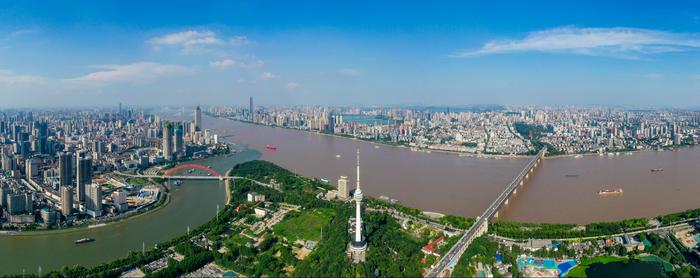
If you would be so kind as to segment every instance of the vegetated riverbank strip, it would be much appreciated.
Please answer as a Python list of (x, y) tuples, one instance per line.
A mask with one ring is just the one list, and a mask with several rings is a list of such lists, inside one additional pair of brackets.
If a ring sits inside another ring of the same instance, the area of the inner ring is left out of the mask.
[[(225, 190), (226, 198), (225, 205), (229, 205), (231, 201), (232, 197), (232, 188), (234, 184), (234, 180), (230, 180), (225, 182)], [(227, 171), (225, 175), (226, 176), (230, 176), (233, 170), (233, 167)]]
[[(436, 149), (413, 147), (403, 143), (395, 143), (361, 138), (349, 135), (344, 135), (325, 133), (318, 131), (314, 131), (288, 127), (275, 125), (269, 125), (238, 119), (208, 114), (209, 117), (224, 119), (238, 122), (248, 124), (271, 128), (280, 128), (317, 135), (346, 139), (365, 142), (383, 146), (409, 149), (416, 148), (425, 153), (434, 152), (458, 155), (462, 157), (493, 159), (522, 159), (531, 157), (531, 154), (479, 154), (455, 151)], [(604, 156), (621, 154), (629, 155), (633, 154), (660, 151), (673, 151), (684, 148), (692, 148), (696, 145), (674, 145), (658, 149), (636, 150), (627, 150), (612, 152), (607, 152), (603, 153), (595, 152), (571, 153), (559, 154), (548, 153), (544, 158), (567, 158), (579, 156)]]
[[(695, 221), (695, 219), (687, 219), (674, 224), (661, 226), (657, 227), (638, 230), (634, 230), (622, 232), (614, 234), (608, 234), (595, 236), (581, 237), (557, 238), (535, 238), (540, 239), (555, 241), (582, 241), (615, 237), (626, 235), (635, 235), (643, 233), (653, 232), (658, 231), (667, 230), (687, 225), (690, 221)], [(523, 238), (512, 238), (504, 236), (500, 236), (495, 232), (492, 237), (499, 240), (518, 241), (523, 240)]]

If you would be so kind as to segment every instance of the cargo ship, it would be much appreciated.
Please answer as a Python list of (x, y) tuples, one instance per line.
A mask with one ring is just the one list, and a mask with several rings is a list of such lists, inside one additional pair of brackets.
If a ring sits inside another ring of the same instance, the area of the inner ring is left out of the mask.
[(277, 147), (272, 145), (266, 145), (266, 149), (268, 150), (275, 151), (277, 150)]
[(603, 189), (598, 192), (599, 195), (618, 195), (623, 194), (623, 190), (620, 188), (616, 188), (618, 189)]
[(95, 241), (95, 239), (91, 238), (84, 238), (74, 241), (75, 244), (80, 244), (87, 243)]

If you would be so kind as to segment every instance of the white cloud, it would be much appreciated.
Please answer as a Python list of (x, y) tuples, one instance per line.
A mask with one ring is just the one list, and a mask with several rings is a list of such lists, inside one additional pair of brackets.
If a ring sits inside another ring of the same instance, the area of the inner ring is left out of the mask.
[(213, 61), (209, 62), (209, 65), (214, 68), (221, 69), (226, 69), (234, 66), (238, 63), (234, 60), (230, 59), (226, 59), (218, 61)]
[(260, 74), (258, 78), (260, 80), (265, 80), (275, 78), (276, 76), (270, 72), (264, 72)]
[(298, 83), (294, 82), (290, 82), (288, 83), (287, 84), (287, 90), (290, 92), (296, 91), (298, 89), (299, 85)]
[(347, 76), (357, 76), (361, 75), (361, 72), (359, 70), (351, 68), (343, 68), (338, 71), (340, 75)]
[(22, 86), (33, 85), (41, 83), (45, 81), (43, 77), (32, 75), (18, 74), (12, 71), (0, 69), (0, 86), (7, 87), (17, 87)]
[(188, 30), (186, 31), (176, 32), (154, 37), (146, 41), (155, 50), (160, 50), (163, 46), (180, 48), (181, 52), (188, 55), (197, 54), (209, 54), (224, 57), (230, 56), (229, 48), (248, 44), (250, 40), (245, 36), (236, 36), (229, 38), (224, 38), (215, 32), (210, 30)]
[(94, 83), (129, 82), (139, 83), (155, 79), (176, 76), (188, 75), (193, 73), (192, 69), (180, 65), (164, 64), (149, 62), (139, 62), (135, 63), (122, 65), (108, 65), (98, 66), (103, 70), (90, 73), (86, 75), (68, 80), (69, 81)]
[(245, 36), (236, 36), (232, 38), (229, 41), (230, 44), (236, 46), (247, 45), (249, 42), (248, 38)]
[(185, 46), (206, 45), (219, 44), (223, 42), (218, 38), (214, 32), (206, 30), (202, 31), (194, 30), (187, 30), (189, 31), (178, 32), (152, 38), (148, 42), (154, 45), (176, 45)]
[(256, 59), (255, 59), (248, 61), (239, 63), (239, 66), (243, 68), (259, 68), (265, 66), (265, 62), (262, 60)]
[(646, 29), (618, 27), (614, 28), (580, 28), (568, 26), (529, 33), (523, 39), (501, 40), (495, 40), (485, 43), (480, 49), (460, 52), (453, 55), (455, 57), (471, 57), (495, 54), (526, 52), (570, 53), (582, 55), (603, 56), (626, 58), (636, 58), (642, 54), (700, 50), (700, 36), (696, 33), (676, 33)]

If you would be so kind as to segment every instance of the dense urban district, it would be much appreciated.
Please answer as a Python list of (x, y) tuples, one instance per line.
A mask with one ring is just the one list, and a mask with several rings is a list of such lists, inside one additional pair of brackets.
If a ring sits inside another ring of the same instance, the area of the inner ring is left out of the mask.
[(251, 96), (249, 107), (216, 107), (209, 110), (212, 115), (261, 124), (332, 134), (407, 146), (417, 151), (439, 150), (477, 155), (532, 155), (544, 146), (548, 146), (548, 155), (581, 154), (594, 153), (603, 155), (640, 150), (655, 150), (697, 144), (700, 133), (700, 112), (689, 110), (653, 110), (598, 107), (564, 107), (560, 108), (534, 107), (475, 106), (467, 107), (411, 107), (401, 108), (304, 106), (282, 107), (255, 107)]
[[(167, 205), (168, 192), (181, 178), (226, 180), (227, 204), (208, 222), (168, 241), (132, 252), (126, 257), (94, 267), (70, 266), (31, 275), (58, 277), (351, 277), (420, 277), (430, 274), (450, 252), (479, 220), (425, 212), (404, 206), (392, 199), (363, 196), (360, 180), (360, 154), (358, 150), (356, 176), (340, 178), (336, 186), (326, 181), (304, 177), (265, 161), (256, 160), (238, 164), (224, 176), (187, 160), (232, 152), (231, 146), (219, 141), (219, 136), (202, 127), (202, 109), (195, 107), (193, 122), (169, 122), (140, 109), (111, 110), (5, 111), (0, 117), (0, 138), (2, 142), (2, 224), (4, 236), (21, 233), (33, 234), (33, 230), (76, 229), (98, 225)], [(248, 109), (210, 108), (205, 113), (268, 124), (272, 114), (282, 126), (319, 130), (330, 124), (319, 119), (333, 119), (332, 132), (394, 143), (429, 144), (437, 134), (451, 140), (423, 148), (439, 148), (463, 135), (461, 139), (484, 135), (477, 145), (486, 148), (509, 145), (515, 148), (517, 140), (524, 149), (511, 154), (524, 154), (550, 145), (562, 151), (575, 142), (588, 151), (635, 145), (635, 150), (697, 143), (697, 112), (589, 110), (553, 110), (434, 112), (398, 109), (361, 109), (336, 113), (322, 108), (297, 108), (320, 117), (309, 122), (298, 118), (309, 114), (283, 114), (293, 110), (252, 109)], [(453, 277), (580, 277), (618, 274), (651, 277), (681, 277), (698, 276), (700, 208), (649, 219), (636, 219), (583, 225), (518, 223), (497, 220), (488, 220), (488, 232), (470, 242), (453, 267), (441, 274)], [(361, 118), (374, 114), (380, 118), (388, 118), (388, 124), (360, 123)], [(570, 131), (571, 139), (558, 142), (561, 127)], [(83, 238), (75, 244), (90, 244), (95, 239)], [(351, 114), (355, 114), (357, 121), (343, 121)]]
[(196, 108), (193, 122), (168, 122), (146, 112), (120, 108), (103, 110), (5, 111), (0, 116), (0, 159), (2, 170), (0, 174), (0, 206), (2, 210), (0, 220), (1, 228), (6, 233), (100, 225), (148, 210), (163, 204), (167, 199), (165, 189), (161, 184), (143, 179), (123, 177), (119, 172), (134, 170), (156, 173), (161, 173), (180, 161), (230, 152), (228, 145), (219, 143), (218, 135), (201, 128), (201, 109)]

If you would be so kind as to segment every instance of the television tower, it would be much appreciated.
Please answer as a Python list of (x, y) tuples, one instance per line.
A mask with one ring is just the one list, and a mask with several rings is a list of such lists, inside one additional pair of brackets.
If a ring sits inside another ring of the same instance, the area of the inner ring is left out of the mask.
[(363, 194), (360, 185), (360, 173), (359, 148), (357, 151), (357, 181), (356, 188), (354, 192), (354, 199), (356, 204), (355, 227), (355, 232), (354, 239), (350, 243), (348, 252), (351, 259), (354, 263), (364, 262), (366, 254), (367, 247), (367, 243), (363, 240), (362, 235), (362, 226), (361, 209), (361, 205), (363, 198)]

